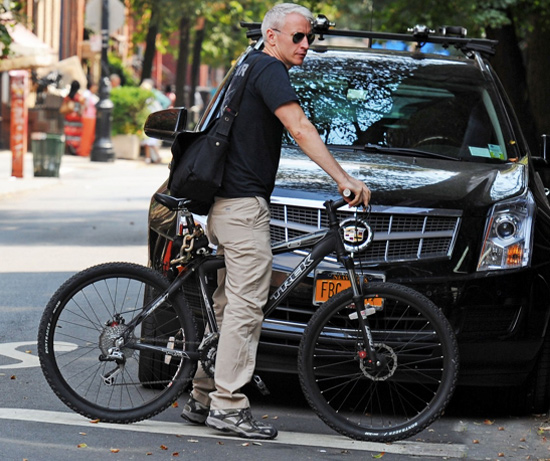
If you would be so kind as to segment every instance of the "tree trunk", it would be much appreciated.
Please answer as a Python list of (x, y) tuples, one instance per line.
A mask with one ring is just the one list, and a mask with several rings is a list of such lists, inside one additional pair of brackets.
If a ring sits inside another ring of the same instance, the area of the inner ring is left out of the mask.
[(156, 38), (159, 32), (158, 26), (156, 18), (157, 14), (154, 8), (151, 13), (151, 17), (147, 34), (146, 39), (146, 44), (142, 66), (141, 81), (145, 79), (150, 79), (152, 74), (152, 70), (154, 57), (156, 52)]
[(198, 84), (201, 60), (201, 53), (202, 45), (205, 35), (205, 21), (203, 17), (197, 19), (197, 25), (194, 44), (193, 47), (193, 57), (191, 73), (190, 100), (194, 102), (194, 95)]
[(487, 37), (499, 41), (496, 54), (491, 60), (491, 63), (499, 77), (511, 101), (523, 131), (523, 133), (532, 151), (535, 152), (538, 147), (538, 142), (535, 127), (535, 122), (529, 102), (529, 94), (527, 84), (527, 76), (521, 51), (518, 45), (518, 40), (515, 31), (515, 26), (512, 20), (511, 24), (498, 29), (487, 28)]
[(190, 34), (188, 17), (184, 16), (180, 20), (179, 35), (179, 47), (176, 71), (176, 95), (175, 106), (179, 108), (183, 106), (189, 108), (189, 101), (186, 95), (185, 89), (187, 77), (187, 66), (189, 51), (189, 38)]
[[(541, 134), (550, 134), (550, 112), (548, 109), (550, 106), (550, 84), (548, 78), (550, 71), (550, 52), (548, 48), (548, 44), (550, 39), (550, 28), (547, 24), (548, 19), (539, 15), (533, 21), (533, 31), (529, 39), (528, 46), (527, 80), (530, 94), (533, 95), (531, 101), (534, 115), (536, 120), (537, 136), (540, 139)], [(538, 151), (533, 151), (534, 154), (538, 154)]]

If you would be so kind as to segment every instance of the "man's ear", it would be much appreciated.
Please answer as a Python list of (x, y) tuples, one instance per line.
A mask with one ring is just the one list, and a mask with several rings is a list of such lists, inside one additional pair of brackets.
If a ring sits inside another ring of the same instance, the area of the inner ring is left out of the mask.
[(275, 44), (276, 38), (276, 32), (272, 29), (267, 29), (266, 32), (266, 40), (265, 40), (268, 44), (272, 46)]

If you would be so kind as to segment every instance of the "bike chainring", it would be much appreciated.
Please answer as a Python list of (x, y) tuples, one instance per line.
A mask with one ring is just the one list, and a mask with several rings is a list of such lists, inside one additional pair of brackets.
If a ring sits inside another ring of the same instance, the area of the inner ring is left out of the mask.
[(211, 334), (206, 334), (204, 338), (199, 347), (199, 352), (200, 362), (202, 367), (205, 372), (210, 378), (214, 378), (215, 368), (215, 363), (216, 357), (219, 338), (219, 333), (209, 333)]

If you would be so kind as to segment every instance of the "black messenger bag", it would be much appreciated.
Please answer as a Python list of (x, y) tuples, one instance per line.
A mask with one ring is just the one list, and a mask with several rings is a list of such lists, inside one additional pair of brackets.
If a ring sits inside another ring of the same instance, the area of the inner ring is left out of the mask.
[(243, 79), (231, 100), (223, 110), (221, 115), (208, 125), (204, 131), (197, 132), (191, 131), (185, 131), (178, 134), (172, 146), (172, 152), (173, 156), (168, 184), (171, 196), (190, 199), (192, 202), (188, 207), (191, 212), (199, 214), (207, 214), (216, 193), (221, 186), (226, 158), (229, 147), (229, 138), (232, 125), (237, 116), (244, 89), (254, 61), (249, 66)]

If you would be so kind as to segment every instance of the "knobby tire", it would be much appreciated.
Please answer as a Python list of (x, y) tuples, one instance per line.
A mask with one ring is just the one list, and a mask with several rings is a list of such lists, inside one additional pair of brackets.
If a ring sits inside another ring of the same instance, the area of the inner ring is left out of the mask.
[(459, 364), (457, 343), (451, 326), (439, 308), (423, 295), (407, 287), (389, 283), (368, 283), (363, 291), (371, 308), (368, 319), (376, 349), (383, 359), (383, 367), (373, 367), (361, 355), (364, 345), (352, 299), (351, 288), (329, 299), (313, 315), (305, 331), (300, 345), (298, 363), (300, 382), (307, 400), (312, 408), (325, 423), (341, 434), (359, 440), (389, 442), (409, 437), (425, 429), (441, 415), (450, 400), (456, 385)]

